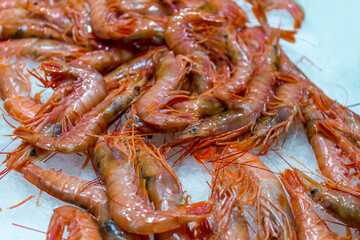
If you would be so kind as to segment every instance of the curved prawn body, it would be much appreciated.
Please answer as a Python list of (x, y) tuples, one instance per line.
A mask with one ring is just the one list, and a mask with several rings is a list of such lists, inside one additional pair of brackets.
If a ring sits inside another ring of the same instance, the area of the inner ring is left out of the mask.
[(143, 0), (139, 1), (129, 0), (119, 0), (121, 1), (116, 1), (116, 5), (114, 2), (114, 5), (118, 8), (120, 12), (127, 12), (129, 11), (138, 13), (143, 15), (152, 16), (165, 16), (169, 14), (171, 14), (171, 12), (168, 7), (164, 4), (162, 3), (165, 1), (157, 0)]
[(68, 230), (69, 234), (67, 240), (102, 240), (99, 229), (96, 223), (89, 214), (75, 207), (69, 206), (64, 206), (55, 209), (52, 217), (50, 221), (46, 240), (54, 240), (61, 239), (65, 229), (65, 226), (68, 226)]
[(146, 76), (140, 74), (133, 79), (131, 79), (121, 88), (114, 90), (99, 103), (88, 112), (83, 115), (73, 128), (57, 137), (40, 135), (34, 131), (21, 127), (15, 130), (16, 134), (20, 135), (29, 142), (46, 150), (64, 153), (74, 153), (84, 151), (93, 146), (97, 140), (97, 136), (103, 133), (110, 125), (114, 121), (128, 108), (137, 96), (139, 96), (141, 88), (146, 84), (148, 80)]
[(99, 0), (89, 0), (91, 24), (95, 35), (101, 39), (110, 40), (110, 39), (114, 40), (118, 40), (131, 34), (134, 30), (134, 19), (120, 19), (116, 18), (116, 13), (109, 11), (109, 7), (105, 1)]
[(201, 6), (201, 9), (206, 10), (210, 12), (215, 12), (219, 15), (225, 18), (233, 25), (237, 28), (242, 28), (248, 21), (247, 15), (244, 11), (235, 1), (231, 0), (218, 1), (214, 0), (210, 0), (205, 3), (205, 4)]
[(29, 12), (24, 9), (14, 8), (16, 9), (10, 9), (4, 10), (0, 12), (0, 25), (2, 26), (2, 30), (0, 35), (0, 39), (5, 39), (28, 38), (40, 38), (62, 40), (66, 40), (66, 36), (63, 35), (63, 30), (54, 24), (38, 19), (33, 19), (28, 17)]
[(17, 171), (24, 175), (25, 179), (43, 191), (47, 192), (48, 194), (57, 198), (65, 202), (71, 203), (86, 209), (93, 215), (101, 218), (102, 215), (107, 214), (107, 199), (106, 192), (101, 187), (95, 186), (90, 186), (88, 182), (84, 181), (77, 177), (70, 176), (63, 172), (57, 172), (53, 169), (49, 170), (44, 170), (40, 167), (29, 162), (28, 164), (16, 170)]
[(289, 170), (285, 170), (284, 174), (280, 174), (280, 178), (290, 196), (290, 202), (292, 211), (294, 216), (295, 222), (297, 229), (297, 239), (301, 240), (320, 239), (351, 239), (351, 237), (343, 237), (332, 231), (328, 227), (316, 213), (312, 208), (311, 210), (311, 205), (307, 201), (303, 199), (303, 195), (305, 194), (305, 190), (301, 184), (296, 174)]
[(151, 126), (161, 130), (176, 130), (181, 129), (190, 124), (194, 123), (197, 119), (194, 113), (179, 112), (173, 109), (165, 108), (171, 103), (175, 103), (178, 101), (189, 98), (182, 91), (178, 90), (182, 83), (186, 72), (186, 64), (180, 55), (175, 56), (173, 52), (168, 52), (163, 58), (159, 64), (156, 71), (156, 80), (154, 84), (142, 97), (136, 105), (136, 112), (140, 119)]
[(351, 227), (359, 228), (360, 224), (360, 195), (352, 191), (351, 193), (346, 190), (336, 189), (329, 185), (325, 186), (317, 182), (306, 175), (297, 169), (294, 169), (293, 173), (297, 176), (298, 180), (304, 188), (306, 193), (313, 201), (317, 203), (331, 215), (345, 223)]
[(24, 175), (24, 178), (41, 190), (58, 199), (65, 202), (76, 205), (87, 210), (98, 219), (99, 223), (98, 222), (101, 234), (106, 240), (117, 239), (133, 239), (138, 239), (135, 235), (127, 233), (118, 227), (110, 217), (108, 206), (108, 198), (106, 193), (102, 187), (90, 185), (88, 181), (81, 180), (79, 177), (70, 176), (66, 173), (60, 171), (56, 172), (54, 169), (44, 170), (40, 167), (29, 162), (28, 164), (15, 170)]
[(146, 75), (148, 74), (151, 75), (156, 67), (157, 64), (163, 56), (168, 49), (166, 48), (157, 48), (159, 49), (152, 50), (125, 63), (121, 65), (111, 72), (104, 77), (108, 92), (119, 87), (119, 85), (122, 85), (123, 81), (135, 75), (137, 75), (140, 70)]
[(228, 150), (228, 155), (225, 155), (225, 159), (229, 160), (233, 172), (242, 185), (239, 190), (240, 193), (244, 194), (248, 191), (247, 201), (252, 202), (257, 214), (257, 221), (259, 226), (259, 230), (258, 234), (266, 239), (296, 239), (295, 232), (295, 226), (294, 221), (288, 201), (286, 199), (286, 195), (278, 178), (254, 155), (249, 153), (239, 152), (235, 146)]
[(125, 49), (110, 48), (110, 49), (97, 50), (86, 53), (83, 55), (72, 61), (72, 63), (77, 63), (75, 64), (83, 65), (96, 70), (101, 73), (113, 66), (117, 66), (131, 59), (133, 55), (132, 52)]
[(41, 117), (40, 126), (45, 126), (49, 124), (55, 124), (62, 121), (65, 126), (65, 131), (67, 126), (65, 122), (66, 120), (72, 124), (81, 116), (88, 111), (99, 102), (105, 98), (106, 94), (105, 82), (100, 74), (94, 70), (80, 65), (63, 63), (51, 61), (41, 63), (41, 68), (47, 76), (51, 76), (52, 78), (51, 82), (45, 84), (55, 84), (65, 78), (71, 79), (71, 76), (77, 80), (72, 85), (72, 91), (65, 98), (58, 102), (58, 105), (49, 113)]
[(159, 45), (164, 43), (164, 35), (167, 18), (163, 17), (153, 17), (141, 16), (138, 16), (134, 17), (134, 25), (132, 33), (125, 37), (124, 36), (124, 41), (127, 42), (132, 42), (136, 41), (145, 40), (149, 41), (154, 44)]
[[(142, 140), (141, 142), (135, 142), (139, 152), (137, 158), (137, 166), (139, 170), (140, 177), (143, 181), (145, 186), (147, 195), (149, 199), (154, 205), (155, 210), (163, 211), (180, 209), (184, 202), (183, 191), (179, 180), (172, 169), (166, 161), (160, 150), (155, 148), (156, 147), (146, 145)], [(186, 226), (184, 225), (179, 228), (172, 231), (158, 234), (154, 237), (157, 239), (190, 239), (186, 231)]]
[[(4, 103), (4, 108), (13, 119), (17, 120), (22, 123), (27, 121), (33, 119), (38, 111), (40, 110), (41, 106), (40, 100), (35, 98), (30, 97), (31, 84), (29, 79), (24, 76), (19, 71), (14, 68), (13, 63), (12, 66), (1, 66), (0, 75), (0, 95)], [(21, 65), (15, 62), (15, 66), (19, 67), (22, 71)]]
[(222, 17), (194, 9), (184, 9), (179, 11), (170, 17), (166, 25), (165, 32), (165, 40), (170, 49), (171, 49), (177, 54), (181, 54), (190, 57), (194, 60), (193, 69), (194, 74), (193, 79), (194, 90), (199, 94), (211, 89), (214, 82), (216, 82), (211, 61), (207, 54), (205, 49), (201, 46), (199, 44), (190, 32), (191, 28), (191, 23), (197, 22), (210, 24), (216, 26), (221, 26), (224, 20)]
[(62, 42), (54, 40), (45, 39), (29, 38), (24, 39), (14, 39), (0, 42), (0, 52), (1, 56), (5, 56), (9, 57), (20, 56), (28, 57), (34, 60), (46, 60), (53, 59), (57, 58), (66, 60), (70, 59), (74, 59), (84, 54), (88, 50), (82, 47), (72, 44)]
[(93, 155), (94, 164), (101, 174), (106, 185), (109, 199), (110, 211), (111, 217), (120, 227), (129, 232), (140, 234), (149, 234), (160, 233), (170, 231), (180, 227), (188, 222), (195, 221), (205, 218), (211, 212), (212, 208), (211, 204), (207, 203), (200, 203), (184, 206), (176, 210), (156, 211), (141, 192), (141, 185), (135, 171), (135, 162), (124, 143), (120, 142), (114, 143), (101, 141), (97, 143)]
[(338, 149), (335, 143), (325, 136), (320, 130), (317, 125), (317, 122), (325, 120), (322, 114), (315, 104), (311, 103), (302, 109), (302, 113), (304, 117), (305, 121), (305, 128), (308, 139), (314, 151), (318, 164), (319, 168), (324, 175), (330, 179), (336, 182), (340, 182), (345, 183), (349, 182), (351, 179), (349, 166), (345, 162), (345, 158), (341, 150)]
[(226, 39), (227, 51), (233, 65), (234, 71), (231, 75), (230, 79), (224, 83), (212, 90), (214, 96), (225, 103), (229, 109), (235, 109), (236, 105), (243, 99), (237, 95), (246, 90), (247, 85), (250, 80), (253, 73), (255, 69), (253, 64), (251, 55), (250, 50), (243, 41), (237, 34), (233, 26), (228, 25), (226, 34), (227, 38)]
[(294, 20), (294, 28), (300, 28), (303, 20), (304, 18), (304, 13), (301, 7), (293, 0), (246, 0), (254, 6), (258, 5), (258, 4), (264, 7), (265, 11), (271, 11), (276, 9), (280, 9), (285, 10), (291, 14)]
[(265, 111), (265, 106), (268, 101), (268, 93), (272, 91), (272, 86), (275, 82), (274, 76), (270, 69), (271, 67), (266, 63), (265, 67), (259, 69), (258, 73), (255, 73), (253, 78), (248, 85), (248, 91), (243, 100), (238, 104), (236, 109), (225, 111), (215, 116), (211, 116), (204, 120), (191, 125), (186, 128), (176, 142), (177, 143), (184, 143), (196, 138), (203, 138), (221, 134), (231, 131), (236, 130), (240, 133), (243, 133), (248, 130), (253, 123), (259, 118), (261, 112)]
[(300, 110), (301, 108), (300, 104), (302, 99), (307, 91), (308, 86), (307, 82), (300, 81), (291, 83), (287, 82), (279, 86), (275, 93), (274, 100), (268, 104), (269, 114), (261, 117), (258, 122), (253, 135), (248, 139), (242, 142), (244, 150), (248, 150), (260, 144), (260, 153), (262, 154), (266, 153), (269, 147), (274, 140), (278, 140), (279, 135), (285, 131), (287, 133), (289, 128), (294, 123), (296, 115), (303, 123), (304, 120)]

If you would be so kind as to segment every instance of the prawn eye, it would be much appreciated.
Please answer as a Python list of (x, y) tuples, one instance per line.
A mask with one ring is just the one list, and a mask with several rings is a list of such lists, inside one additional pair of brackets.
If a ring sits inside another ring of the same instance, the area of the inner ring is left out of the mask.
[(319, 192), (319, 189), (313, 189), (310, 193), (313, 195), (318, 192)]
[(224, 34), (224, 38), (228, 38), (228, 34)]
[(53, 35), (51, 34), (49, 34), (49, 39), (53, 39)]
[(152, 139), (153, 137), (153, 135), (147, 135), (148, 140), (149, 139)]
[(30, 155), (32, 157), (36, 155), (36, 150), (34, 147), (32, 150), (31, 148)]
[(33, 4), (34, 6), (38, 5), (38, 2), (34, 2)]
[(136, 91), (140, 91), (140, 87), (139, 86), (135, 86), (134, 88)]
[(140, 150), (138, 149), (137, 148), (136, 153), (140, 153)]
[(197, 128), (193, 128), (191, 131), (194, 133), (198, 132), (198, 129)]

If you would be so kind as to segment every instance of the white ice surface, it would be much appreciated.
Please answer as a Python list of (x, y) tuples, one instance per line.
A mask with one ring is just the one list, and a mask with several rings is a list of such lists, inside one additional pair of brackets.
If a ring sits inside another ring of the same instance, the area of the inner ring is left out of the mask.
[[(345, 105), (352, 105), (360, 102), (360, 1), (356, 0), (297, 0), (305, 11), (305, 19), (302, 27), (296, 36), (297, 42), (294, 44), (283, 42), (282, 46), (291, 58), (306, 74), (312, 81), (325, 91), (327, 95)], [(42, 240), (46, 238), (45, 234), (26, 229), (13, 225), (15, 224), (45, 232), (47, 228), (53, 209), (66, 204), (44, 193), (40, 197), (40, 206), (36, 206), (36, 199), (40, 191), (16, 173), (10, 173), (0, 181), (0, 235), (0, 239), (9, 240)], [(208, 199), (209, 190), (206, 181), (210, 181), (210, 177), (201, 166), (188, 159), (175, 169), (187, 193), (192, 196), (194, 202)], [(278, 153), (284, 157), (289, 154), (294, 157), (312, 170), (317, 170), (317, 165), (313, 153), (301, 128), (298, 132), (290, 135), (282, 151)], [(52, 159), (44, 167), (49, 168), (62, 169), (72, 175), (78, 175), (85, 179), (91, 179), (95, 177), (90, 166), (85, 171), (79, 170), (83, 160), (77, 155), (61, 157), (61, 160)], [(15, 142), (7, 146), (12, 140), (4, 135), (12, 134), (12, 129), (0, 118), (0, 151), (9, 151), (19, 144)], [(262, 159), (275, 172), (283, 171), (287, 166), (282, 159), (278, 157), (276, 153), (270, 153)], [(275, 19), (271, 21), (274, 26), (280, 26), (284, 28), (291, 28), (293, 19), (287, 14), (277, 11), (270, 14)], [(37, 196), (14, 210), (8, 208), (21, 202), (31, 195)], [(291, 164), (305, 170), (289, 157), (285, 157)], [(350, 108), (360, 114), (360, 106)], [(1, 154), (0, 161), (5, 160), (5, 155)], [(17, 123), (7, 118), (13, 124)]]

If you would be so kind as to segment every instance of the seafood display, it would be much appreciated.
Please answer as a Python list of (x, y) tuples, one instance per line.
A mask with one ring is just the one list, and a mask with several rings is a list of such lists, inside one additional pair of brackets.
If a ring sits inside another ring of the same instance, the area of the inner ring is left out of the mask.
[[(0, 185), (8, 179), (32, 189), (19, 200), (11, 200), (12, 205), (0, 207), (0, 215), (8, 216), (36, 203), (31, 199), (38, 195), (36, 205), (40, 206), (47, 201), (48, 229), (13, 222), (12, 226), (31, 232), (42, 232), (42, 239), (228, 239), (360, 239), (360, 117), (352, 107), (329, 97), (312, 78), (314, 74), (307, 75), (300, 69), (302, 60), (316, 70), (316, 63), (299, 53), (299, 62), (289, 53), (298, 40), (307, 18), (301, 1), (259, 0), (119, 1), (95, 0), (14, 0), (0, 1), (0, 92), (3, 120), (0, 124), (13, 129), (3, 133), (8, 144), (1, 145)], [(186, 186), (181, 170), (184, 162), (188, 164), (186, 178), (193, 172), (195, 181), (203, 181), (205, 192), (200, 198)], [(304, 147), (313, 152), (313, 159), (301, 159), (296, 152), (286, 152), (287, 145), (298, 136), (302, 136)], [(274, 25), (271, 15), (278, 11), (287, 16)]]

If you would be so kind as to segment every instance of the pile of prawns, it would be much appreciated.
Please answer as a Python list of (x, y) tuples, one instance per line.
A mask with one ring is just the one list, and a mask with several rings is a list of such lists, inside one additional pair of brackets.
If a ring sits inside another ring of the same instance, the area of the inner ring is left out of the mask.
[[(251, 206), (257, 228), (255, 238), (268, 239), (352, 239), (352, 232), (343, 237), (332, 231), (310, 206), (314, 203), (350, 228), (360, 230), (359, 137), (360, 117), (350, 110), (329, 98), (308, 79), (289, 59), (279, 45), (279, 38), (294, 42), (294, 32), (270, 28), (265, 13), (277, 8), (287, 11), (294, 17), (294, 29), (299, 28), (304, 17), (301, 7), (291, 0), (248, 0), (261, 26), (249, 27), (246, 13), (233, 0), (158, 0), (129, 1), (99, 0), (1, 0), (0, 5), (0, 56), (0, 93), (6, 113), (22, 125), (14, 129), (14, 135), (24, 141), (8, 155), (5, 162), (7, 168), (2, 174), (15, 170), (40, 189), (61, 200), (77, 206), (66, 206), (55, 209), (48, 228), (47, 239), (61, 239), (66, 225), (69, 232), (68, 239), (149, 239), (151, 234), (156, 239), (249, 239), (248, 225), (244, 215), (244, 206)], [(325, 181), (318, 183), (297, 169), (287, 170), (278, 177), (253, 154), (249, 153), (251, 149), (259, 155), (266, 154), (272, 144), (277, 144), (281, 134), (287, 132), (296, 119), (304, 125)], [(200, 163), (211, 162), (211, 194), (208, 200), (190, 204), (185, 197), (179, 180), (166, 160), (170, 147), (183, 146), (183, 156), (192, 154)], [(101, 182), (99, 186), (59, 171), (42, 169), (36, 163), (49, 158), (58, 152), (68, 154), (84, 152), (91, 161)], [(40, 80), (44, 88), (53, 88), (53, 93), (46, 102), (41, 102), (41, 93), (31, 96), (29, 74)], [(146, 141), (146, 136), (157, 134), (171, 134), (179, 131), (180, 136), (165, 146), (156, 147)], [(39, 67), (24, 74), (24, 58), (39, 62)], [(118, 121), (127, 112), (128, 119)], [(288, 201), (283, 185), (290, 197)]]

